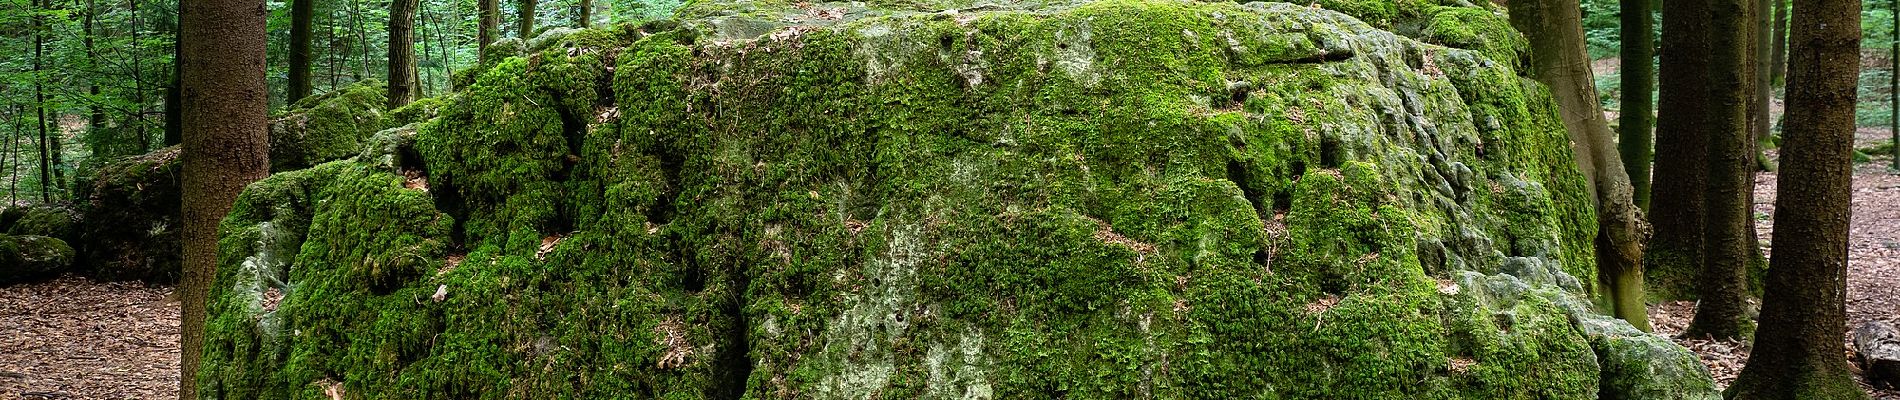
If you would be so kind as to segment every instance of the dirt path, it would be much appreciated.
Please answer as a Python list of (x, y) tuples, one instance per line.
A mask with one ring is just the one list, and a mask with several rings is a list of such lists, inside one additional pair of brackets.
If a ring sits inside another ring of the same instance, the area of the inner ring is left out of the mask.
[(80, 278), (62, 278), (54, 281), (0, 288), (0, 399), (152, 399), (175, 398), (178, 375), (178, 303), (167, 299), (171, 287), (150, 287), (136, 283), (96, 283)]

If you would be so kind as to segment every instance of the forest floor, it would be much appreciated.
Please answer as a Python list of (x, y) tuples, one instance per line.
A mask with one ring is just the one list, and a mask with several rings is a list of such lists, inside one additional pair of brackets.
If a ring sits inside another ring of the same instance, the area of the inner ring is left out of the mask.
[[(67, 277), (40, 283), (0, 287), (0, 361), (0, 399), (153, 399), (174, 397), (178, 373), (178, 310), (172, 287), (120, 282), (94, 282), (83, 278)], [(1886, 158), (1877, 158), (1874, 162), (1857, 165), (1855, 171), (1852, 230), (1850, 236), (1847, 305), (1850, 326), (1872, 319), (1900, 319), (1900, 175), (1889, 174)], [(1747, 358), (1747, 347), (1740, 343), (1677, 338), (1677, 342), (1698, 353), (1722, 386), (1733, 380)], [(1757, 225), (1764, 246), (1772, 250), (1772, 216), (1777, 175), (1765, 172), (1757, 176), (1755, 206)], [(1658, 333), (1674, 336), (1682, 331), (1693, 315), (1693, 303), (1676, 302), (1654, 305), (1651, 314)], [(1870, 391), (1876, 400), (1900, 400), (1900, 390)], [(1861, 144), (1884, 139), (1886, 131), (1862, 131)]]
[[(1851, 219), (1847, 292), (1848, 329), (1864, 322), (1883, 319), (1900, 322), (1900, 176), (1890, 172), (1891, 158), (1877, 156), (1872, 162), (1856, 164), (1854, 172), (1853, 214)], [(1686, 301), (1651, 305), (1651, 321), (1657, 333), (1671, 336), (1675, 341), (1697, 353), (1723, 387), (1733, 381), (1747, 360), (1748, 350), (1746, 343), (1677, 337), (1693, 319), (1694, 303)], [(1765, 252), (1771, 254), (1774, 202), (1777, 189), (1777, 173), (1767, 172), (1756, 175), (1754, 207), (1757, 231)], [(1861, 129), (1857, 134), (1857, 147), (1887, 140), (1889, 132), (1884, 129)], [(1900, 390), (1875, 390), (1867, 388), (1876, 400), (1900, 400)], [(1851, 347), (1851, 333), (1844, 333)]]

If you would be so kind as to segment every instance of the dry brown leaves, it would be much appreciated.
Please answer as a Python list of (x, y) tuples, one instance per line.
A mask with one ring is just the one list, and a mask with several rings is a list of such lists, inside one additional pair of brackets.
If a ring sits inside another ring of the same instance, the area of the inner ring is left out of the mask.
[[(1900, 319), (1900, 176), (1888, 173), (1883, 160), (1856, 166), (1853, 187), (1853, 212), (1850, 230), (1847, 300), (1848, 328), (1874, 319)], [(1725, 387), (1732, 382), (1747, 360), (1749, 348), (1744, 343), (1677, 337), (1693, 319), (1694, 307), (1693, 302), (1672, 302), (1651, 306), (1651, 321), (1658, 334), (1667, 335), (1683, 346), (1698, 354), (1720, 385)], [(1756, 176), (1755, 197), (1756, 228), (1766, 254), (1772, 255), (1772, 239), (1774, 203), (1777, 189), (1777, 174), (1761, 173)], [(1900, 400), (1900, 391), (1890, 390), (1868, 390), (1876, 400)], [(1863, 142), (1884, 139), (1886, 131), (1871, 132), (1864, 129), (1856, 135)]]
[(0, 399), (23, 398), (88, 399), (151, 399), (176, 397), (178, 374), (178, 303), (167, 300), (171, 287), (151, 287), (136, 283), (96, 283), (82, 278), (64, 277), (50, 282), (0, 287), (0, 335), (0, 382)]

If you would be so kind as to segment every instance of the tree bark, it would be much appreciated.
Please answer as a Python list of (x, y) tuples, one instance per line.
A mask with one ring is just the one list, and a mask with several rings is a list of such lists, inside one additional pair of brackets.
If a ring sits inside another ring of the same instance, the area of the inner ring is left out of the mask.
[(1698, 301), (1695, 316), (1684, 334), (1688, 336), (1733, 339), (1745, 338), (1754, 330), (1745, 310), (1747, 297), (1745, 267), (1749, 261), (1749, 232), (1745, 232), (1750, 206), (1747, 199), (1752, 192), (1749, 111), (1752, 98), (1750, 72), (1754, 66), (1749, 57), (1753, 38), (1750, 0), (1709, 0), (1710, 27), (1710, 61), (1704, 74), (1708, 77), (1711, 112), (1708, 127), (1708, 184), (1705, 198), (1704, 253), (1697, 286)]
[(1670, 0), (1662, 3), (1662, 26), (1660, 63), (1658, 73), (1658, 118), (1656, 127), (1652, 193), (1648, 216), (1654, 227), (1654, 238), (1649, 241), (1644, 261), (1650, 291), (1662, 299), (1695, 299), (1697, 273), (1703, 258), (1704, 197), (1707, 184), (1707, 153), (1709, 102), (1707, 70), (1710, 32), (1707, 0)]
[(1577, 0), (1520, 0), (1512, 3), (1510, 18), (1513, 25), (1526, 33), (1532, 48), (1532, 76), (1552, 90), (1581, 170), (1588, 180), (1598, 216), (1598, 235), (1595, 243), (1600, 281), (1604, 284), (1614, 315), (1645, 331), (1649, 331), (1643, 284), (1641, 261), (1647, 227), (1634, 201), (1630, 184), (1597, 99), (1597, 94), (1585, 49), (1581, 25), (1581, 10)]
[(519, 38), (525, 41), (533, 37), (535, 14), (536, 0), (519, 0), (518, 5), (518, 24), (517, 29)]
[(1621, 82), (1622, 94), (1619, 127), (1619, 151), (1625, 171), (1631, 182), (1633, 199), (1638, 208), (1649, 210), (1651, 163), (1654, 141), (1653, 137), (1655, 73), (1655, 36), (1653, 30), (1653, 0), (1620, 0), (1621, 33), (1621, 56), (1622, 64)]
[(1788, 32), (1788, 0), (1773, 0), (1775, 8), (1774, 12), (1772, 46), (1770, 60), (1770, 79), (1772, 86), (1781, 87), (1785, 85), (1785, 75), (1787, 70)]
[(1753, 12), (1750, 19), (1753, 26), (1750, 51), (1750, 77), (1753, 99), (1750, 103), (1749, 118), (1751, 137), (1754, 141), (1751, 152), (1760, 171), (1775, 171), (1774, 162), (1767, 157), (1766, 150), (1773, 145), (1771, 133), (1773, 119), (1772, 112), (1772, 87), (1770, 65), (1772, 57), (1772, 24), (1773, 4), (1780, 0), (1750, 0)]
[(496, 40), (499, 32), (499, 0), (478, 0), (479, 27), (478, 32), (478, 63), (486, 63), (490, 58), (487, 47)]
[(1775, 249), (1766, 281), (1760, 329), (1746, 366), (1726, 394), (1731, 399), (1866, 399), (1851, 377), (1844, 352), (1846, 255), (1850, 214), (1854, 120), (1861, 33), (1859, 21), (1861, 6), (1858, 0), (1796, 0), (1792, 15), (1785, 129), (1791, 133), (1784, 139), (1774, 222)]
[(217, 270), (218, 226), (244, 186), (268, 174), (267, 112), (269, 91), (266, 81), (266, 9), (264, 0), (192, 0), (181, 4), (180, 67), (184, 133), (183, 156), (182, 239), (185, 248), (183, 274), (178, 290), (181, 304), (181, 372), (180, 399), (196, 400), (196, 374), (204, 339), (205, 300)]
[(387, 25), (387, 34), (389, 42), (387, 47), (388, 69), (387, 73), (388, 109), (396, 109), (415, 100), (416, 86), (416, 78), (414, 28), (418, 0), (392, 0), (390, 4), (390, 19)]
[(289, 62), (288, 93), (286, 104), (290, 104), (309, 96), (312, 92), (311, 71), (312, 20), (314, 12), (314, 0), (292, 0), (290, 40), (288, 55)]
[(593, 15), (593, 4), (592, 0), (579, 0), (578, 26), (582, 28), (586, 28), (591, 26)]
[(35, 124), (38, 131), (38, 146), (40, 166), (40, 196), (42, 202), (50, 202), (54, 179), (51, 174), (53, 167), (51, 160), (53, 152), (48, 127), (44, 86), (45, 75), (44, 66), (45, 31), (46, 27), (43, 15), (37, 13), (46, 7), (41, 1), (35, 0), (32, 4), (34, 15), (31, 19), (34, 44), (34, 53), (32, 61), (36, 116)]

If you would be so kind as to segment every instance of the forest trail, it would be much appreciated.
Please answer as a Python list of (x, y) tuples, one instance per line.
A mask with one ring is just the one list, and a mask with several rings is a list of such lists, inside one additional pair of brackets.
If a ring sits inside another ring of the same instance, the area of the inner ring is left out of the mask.
[[(0, 288), (0, 333), (0, 384), (0, 399), (146, 399), (173, 397), (177, 377), (178, 309), (170, 286), (152, 286), (123, 282), (99, 283), (70, 276), (51, 281)], [(1871, 319), (1900, 317), (1900, 176), (1887, 173), (1885, 159), (1856, 165), (1853, 224), (1850, 249), (1848, 307), (1849, 326)], [(1746, 359), (1746, 350), (1736, 343), (1678, 338), (1678, 342), (1699, 354), (1722, 385), (1732, 381)], [(1772, 211), (1776, 184), (1773, 172), (1757, 175), (1755, 209), (1759, 233), (1767, 247), (1772, 248)], [(1691, 320), (1693, 305), (1686, 302), (1652, 305), (1652, 320), (1661, 334), (1678, 334)], [(1873, 391), (1875, 400), (1900, 400), (1900, 391)], [(1876, 135), (1862, 135), (1863, 143)]]

